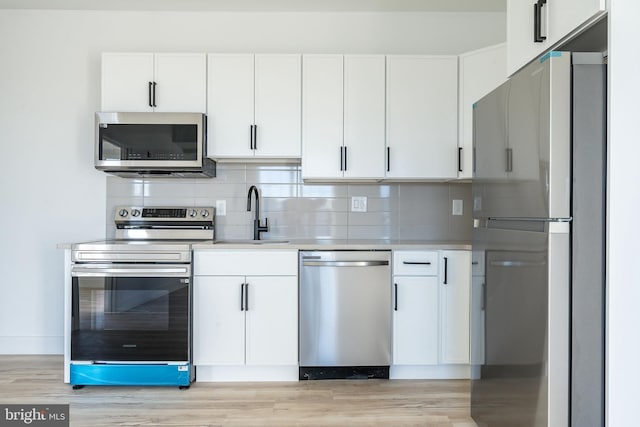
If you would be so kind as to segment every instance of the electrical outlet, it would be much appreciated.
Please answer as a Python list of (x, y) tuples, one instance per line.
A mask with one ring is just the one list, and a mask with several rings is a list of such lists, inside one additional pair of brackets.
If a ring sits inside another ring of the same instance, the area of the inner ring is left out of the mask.
[(216, 216), (226, 216), (226, 200), (216, 200), (215, 204), (216, 212), (215, 211)]
[(351, 211), (354, 212), (367, 212), (367, 197), (365, 196), (355, 196), (351, 198)]
[(452, 215), (463, 215), (463, 200), (459, 199), (453, 199), (452, 210)]

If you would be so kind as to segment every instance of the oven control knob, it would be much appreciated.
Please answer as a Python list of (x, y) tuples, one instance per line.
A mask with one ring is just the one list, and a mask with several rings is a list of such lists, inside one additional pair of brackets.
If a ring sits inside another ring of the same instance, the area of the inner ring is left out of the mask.
[(201, 216), (205, 218), (207, 218), (210, 214), (208, 210), (202, 210), (201, 212)]
[(193, 218), (194, 217), (196, 217), (198, 213), (195, 209), (191, 209), (189, 212), (189, 216)]
[(137, 217), (140, 216), (141, 213), (140, 210), (137, 209), (133, 209), (131, 214), (133, 217)]
[(128, 215), (128, 211), (125, 209), (121, 209), (119, 212), (119, 216), (122, 217), (127, 217)]

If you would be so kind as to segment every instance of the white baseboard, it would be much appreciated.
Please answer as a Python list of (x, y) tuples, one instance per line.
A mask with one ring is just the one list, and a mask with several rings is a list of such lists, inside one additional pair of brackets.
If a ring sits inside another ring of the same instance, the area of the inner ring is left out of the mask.
[(10, 355), (21, 354), (41, 355), (46, 354), (63, 354), (64, 350), (64, 341), (63, 336), (0, 336), (0, 354)]
[(470, 379), (470, 365), (392, 365), (390, 368), (390, 379)]
[(196, 367), (196, 382), (253, 382), (276, 381), (293, 381), (297, 382), (299, 377), (299, 371), (298, 366), (278, 366), (274, 367), (246, 366), (214, 366), (200, 365)]

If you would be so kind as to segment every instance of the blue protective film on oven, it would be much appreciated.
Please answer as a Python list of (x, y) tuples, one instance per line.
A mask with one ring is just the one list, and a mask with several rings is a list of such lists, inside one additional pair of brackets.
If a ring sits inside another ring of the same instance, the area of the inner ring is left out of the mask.
[(124, 386), (128, 385), (147, 386), (190, 386), (190, 373), (191, 367), (189, 363), (181, 364), (153, 364), (149, 365), (139, 364), (74, 364), (72, 363), (70, 367), (70, 385), (87, 385)]

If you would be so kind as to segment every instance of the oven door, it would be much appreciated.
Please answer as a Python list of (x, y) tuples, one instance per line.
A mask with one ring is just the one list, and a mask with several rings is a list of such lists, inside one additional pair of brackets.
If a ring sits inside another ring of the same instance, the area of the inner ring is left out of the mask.
[(110, 362), (165, 362), (190, 361), (191, 307), (191, 266), (187, 264), (75, 264), (72, 269), (71, 361)]

